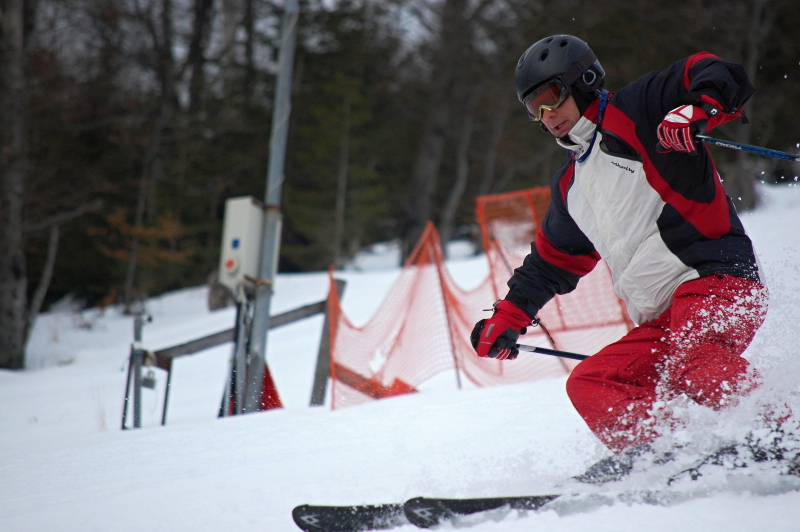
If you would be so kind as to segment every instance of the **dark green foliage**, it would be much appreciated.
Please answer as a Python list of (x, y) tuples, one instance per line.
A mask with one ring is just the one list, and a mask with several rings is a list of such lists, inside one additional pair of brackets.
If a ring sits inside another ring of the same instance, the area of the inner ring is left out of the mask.
[[(265, 0), (242, 1), (254, 12), (254, 25), (241, 18), (234, 55), (226, 55), (205, 36), (197, 40), (203, 50), (201, 70), (174, 56), (171, 72), (142, 25), (115, 0), (92, 2), (56, 0), (51, 3), (88, 16), (58, 19), (61, 24), (92, 35), (90, 51), (76, 59), (47, 46), (49, 26), (39, 28), (44, 37), (29, 62), (32, 166), (27, 187), (26, 224), (33, 225), (100, 197), (103, 207), (64, 224), (48, 302), (70, 293), (90, 305), (113, 303), (122, 292), (134, 233), (136, 207), (143, 176), (149, 179), (134, 288), (141, 295), (204, 283), (217, 265), (224, 199), (244, 195), (264, 198), (280, 9)], [(545, 185), (563, 158), (563, 151), (527, 119), (513, 92), (513, 70), (520, 53), (534, 41), (553, 33), (572, 33), (590, 42), (607, 72), (607, 89), (614, 90), (642, 75), (702, 49), (741, 63), (756, 52), (755, 95), (750, 113), (749, 143), (796, 152), (800, 136), (800, 43), (795, 36), (800, 17), (800, 3), (787, 0), (766, 1), (762, 19), (752, 16), (759, 1), (690, 0), (679, 4), (636, 0), (596, 2), (561, 1), (489, 3), (460, 26), (470, 44), (468, 64), (448, 89), (450, 115), (431, 217), (436, 224), (455, 178), (457, 144), (471, 92), (481, 87), (469, 150), (469, 183), (456, 215), (456, 235), (467, 234), (474, 222), (475, 195)], [(343, 0), (326, 9), (318, 0), (302, 1), (282, 208), (285, 217), (280, 270), (319, 270), (377, 241), (398, 238), (411, 178), (431, 92), (439, 73), (430, 67), (440, 47), (435, 11), (425, 14), (426, 27), (404, 1), (370, 2)], [(29, 294), (34, 290), (45, 262), (48, 234), (43, 229), (27, 232)], [(792, 181), (798, 169), (756, 158), (748, 180)], [(192, 7), (172, 3), (176, 41), (190, 41)], [(347, 183), (340, 249), (335, 249), (337, 181), (346, 169)], [(735, 153), (713, 148), (723, 177), (741, 164)], [(716, 135), (734, 139), (741, 130), (729, 124)], [(164, 104), (172, 109), (161, 129), (156, 126)], [(192, 81), (192, 106), (185, 91), (195, 71), (205, 75)], [(152, 160), (146, 159), (153, 142), (157, 143)], [(223, 13), (213, 10), (208, 15), (218, 21)]]
[[(403, 180), (408, 169), (392, 160), (404, 133), (390, 117), (399, 115), (403, 104), (402, 97), (390, 88), (395, 74), (391, 61), (401, 43), (390, 34), (383, 33), (367, 16), (366, 8), (355, 2), (343, 2), (337, 12), (320, 12), (308, 22), (306, 37), (324, 41), (313, 49), (303, 49), (300, 55), (302, 79), (294, 94), (292, 131), (287, 162), (287, 180), (284, 190), (284, 213), (289, 222), (285, 227), (282, 251), (287, 265), (300, 269), (323, 269), (334, 262), (338, 251), (331, 247), (334, 240), (334, 210), (340, 166), (347, 165), (347, 187), (343, 246), (346, 252), (357, 250), (361, 245), (392, 237), (391, 226), (394, 205), (390, 191), (394, 181)], [(371, 12), (370, 17), (379, 17), (380, 13)], [(342, 149), (348, 153), (342, 162)]]

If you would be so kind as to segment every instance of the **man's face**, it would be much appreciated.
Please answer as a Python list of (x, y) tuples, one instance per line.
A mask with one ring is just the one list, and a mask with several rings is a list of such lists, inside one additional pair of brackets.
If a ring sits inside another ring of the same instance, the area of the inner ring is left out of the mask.
[(542, 118), (542, 122), (551, 134), (559, 138), (565, 137), (580, 119), (581, 115), (573, 97), (569, 96), (560, 106), (553, 110), (543, 110)]

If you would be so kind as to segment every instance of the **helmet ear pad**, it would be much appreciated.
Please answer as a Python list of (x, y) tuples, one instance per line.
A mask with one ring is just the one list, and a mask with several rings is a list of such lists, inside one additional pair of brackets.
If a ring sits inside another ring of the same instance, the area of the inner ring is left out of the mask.
[(573, 85), (572, 96), (580, 113), (581, 116), (583, 116), (586, 110), (594, 99), (596, 99), (596, 96), (593, 91), (586, 91), (581, 88), (575, 87), (577, 86)]
[(589, 96), (595, 94), (591, 99), (599, 98), (601, 94), (605, 78), (605, 74), (604, 70), (597, 60), (593, 65), (589, 67), (587, 71), (573, 83), (572, 88)]
[[(598, 99), (601, 95), (602, 89), (604, 82), (604, 72), (597, 62), (591, 67), (572, 85), (572, 95), (582, 116), (593, 100)], [(603, 73), (599, 74), (594, 69), (598, 69)]]

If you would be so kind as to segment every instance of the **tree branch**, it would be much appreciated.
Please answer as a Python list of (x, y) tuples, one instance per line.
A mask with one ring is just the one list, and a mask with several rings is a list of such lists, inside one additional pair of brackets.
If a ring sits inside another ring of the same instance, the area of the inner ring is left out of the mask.
[(79, 217), (88, 212), (92, 212), (100, 210), (103, 206), (103, 200), (97, 199), (81, 205), (70, 211), (66, 211), (44, 219), (38, 222), (30, 224), (23, 225), (23, 232), (30, 233), (60, 225)]
[(46, 261), (42, 273), (40, 280), (29, 306), (25, 332), (26, 344), (35, 325), (39, 313), (42, 307), (50, 283), (52, 279), (59, 240), (60, 230), (58, 225), (52, 225), (50, 229), (50, 236)]

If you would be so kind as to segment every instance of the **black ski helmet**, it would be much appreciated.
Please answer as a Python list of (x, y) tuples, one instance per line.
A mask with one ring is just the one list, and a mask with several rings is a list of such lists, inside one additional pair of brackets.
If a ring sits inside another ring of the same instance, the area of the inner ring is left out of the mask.
[(605, 73), (596, 57), (586, 42), (572, 35), (554, 35), (543, 39), (530, 46), (522, 55), (518, 61), (515, 76), (517, 96), (520, 102), (524, 102), (525, 97), (535, 88), (545, 82), (558, 77), (583, 99), (590, 101), (600, 96)]

